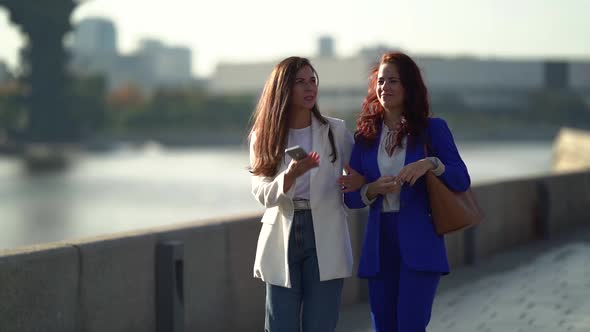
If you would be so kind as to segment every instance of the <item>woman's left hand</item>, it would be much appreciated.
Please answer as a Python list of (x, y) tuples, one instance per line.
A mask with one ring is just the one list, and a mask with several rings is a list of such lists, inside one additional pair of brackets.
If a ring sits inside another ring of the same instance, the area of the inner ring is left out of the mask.
[(396, 178), (397, 181), (401, 181), (403, 183), (408, 183), (413, 186), (417, 180), (421, 177), (427, 172), (434, 169), (434, 165), (429, 159), (423, 159), (418, 161), (411, 163), (403, 167), (401, 171), (398, 174)]
[(338, 183), (341, 187), (343, 193), (353, 192), (359, 189), (366, 183), (365, 179), (362, 175), (357, 172), (347, 164), (344, 164), (344, 170), (346, 171), (347, 175), (340, 176), (338, 179)]

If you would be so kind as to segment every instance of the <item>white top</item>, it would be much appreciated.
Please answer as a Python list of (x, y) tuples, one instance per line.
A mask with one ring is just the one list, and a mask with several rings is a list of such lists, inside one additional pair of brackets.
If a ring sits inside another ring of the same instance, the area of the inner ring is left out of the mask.
[[(402, 147), (396, 147), (392, 155), (390, 157), (385, 149), (388, 132), (392, 131), (384, 124), (383, 124), (378, 151), (378, 158), (377, 156), (378, 165), (381, 176), (397, 176), (401, 170), (405, 165), (406, 150), (407, 142), (407, 136), (402, 139)], [(400, 193), (388, 193), (383, 198), (382, 212), (395, 212), (399, 211), (400, 205)], [(444, 173), (445, 168), (444, 164), (436, 157), (427, 157), (434, 164), (436, 168), (431, 170), (437, 177)], [(368, 186), (364, 185), (361, 189), (361, 198), (366, 205), (369, 205), (374, 202), (376, 198), (369, 200), (367, 197), (367, 192)]]
[[(291, 147), (297, 145), (304, 149), (308, 153), (310, 153), (312, 149), (312, 133), (311, 126), (308, 127), (297, 129), (290, 128), (288, 135), (288, 143), (287, 147)], [(310, 199), (310, 180), (311, 172), (307, 171), (302, 175), (297, 178), (295, 182), (295, 188), (294, 199)], [(290, 163), (292, 158), (289, 155), (285, 154), (285, 161), (287, 165)]]

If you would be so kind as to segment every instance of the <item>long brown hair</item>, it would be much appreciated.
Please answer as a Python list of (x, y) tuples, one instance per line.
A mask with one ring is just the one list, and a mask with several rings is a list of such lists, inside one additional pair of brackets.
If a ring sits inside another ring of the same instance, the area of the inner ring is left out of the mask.
[(357, 123), (357, 127), (355, 133), (356, 138), (369, 144), (374, 143), (377, 139), (377, 134), (379, 129), (382, 124), (385, 110), (379, 101), (376, 91), (379, 67), (383, 64), (394, 64), (397, 68), (401, 82), (405, 92), (403, 104), (402, 119), (400, 123), (395, 141), (395, 146), (401, 146), (403, 138), (407, 135), (418, 136), (424, 132), (430, 112), (427, 89), (425, 85), (419, 68), (412, 58), (405, 54), (400, 52), (391, 52), (383, 54), (378, 65), (372, 68), (369, 77), (368, 93), (363, 103), (361, 113)]
[[(289, 121), (292, 90), (298, 70), (308, 65), (319, 79), (318, 74), (308, 59), (299, 57), (290, 57), (283, 60), (275, 66), (266, 82), (251, 121), (253, 124), (249, 134), (249, 141), (256, 137), (253, 144), (254, 160), (250, 168), (250, 172), (255, 175), (274, 176), (277, 172), (279, 163), (283, 160), (288, 138), (288, 125)], [(329, 124), (327, 120), (322, 116), (316, 103), (310, 112), (323, 124)], [(337, 154), (333, 134), (329, 128), (329, 139), (332, 150), (332, 163), (337, 159)]]

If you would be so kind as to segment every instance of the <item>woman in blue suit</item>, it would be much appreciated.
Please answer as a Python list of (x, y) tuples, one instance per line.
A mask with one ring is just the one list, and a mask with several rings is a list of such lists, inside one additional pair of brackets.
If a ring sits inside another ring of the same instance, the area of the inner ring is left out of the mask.
[[(470, 185), (470, 178), (466, 167), (459, 154), (451, 133), (445, 121), (438, 118), (431, 118), (426, 88), (418, 67), (410, 57), (402, 53), (387, 53), (382, 56), (380, 63), (371, 73), (368, 93), (358, 120), (350, 166), (366, 179), (366, 184), (356, 190), (349, 188), (345, 194), (345, 203), (350, 208), (371, 207), (359, 265), (359, 277), (368, 279), (371, 312), (375, 331), (424, 332), (428, 324), (436, 289), (441, 275), (449, 273), (449, 269), (443, 237), (435, 233), (430, 211), (426, 185), (423, 175), (427, 172), (433, 172), (453, 191), (466, 191)], [(342, 185), (346, 187), (352, 176), (342, 178)]]

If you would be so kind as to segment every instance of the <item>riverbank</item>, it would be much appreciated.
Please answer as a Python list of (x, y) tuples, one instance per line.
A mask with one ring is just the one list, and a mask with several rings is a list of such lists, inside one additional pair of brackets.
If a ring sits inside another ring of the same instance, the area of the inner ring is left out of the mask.
[[(147, 145), (159, 145), (167, 147), (194, 147), (217, 146), (247, 146), (248, 127), (244, 127), (226, 129), (210, 128), (180, 129), (176, 128), (118, 132), (114, 131), (101, 132), (78, 143), (80, 149), (97, 152), (114, 150), (121, 146), (136, 147), (141, 148)], [(546, 142), (554, 140), (560, 130), (560, 126), (543, 124), (526, 126), (519, 124), (508, 124), (504, 123), (494, 124), (489, 122), (479, 123), (457, 117), (453, 117), (447, 120), (457, 142), (485, 142), (489, 141), (504, 142), (516, 141), (520, 142), (533, 141)], [(9, 155), (23, 154), (24, 146), (9, 142), (0, 142), (0, 154)], [(355, 125), (354, 120), (348, 120), (347, 125), (352, 133)]]
[[(122, 144), (141, 147), (146, 144), (159, 144), (163, 146), (172, 147), (227, 146), (246, 146), (248, 132), (246, 128), (231, 130), (204, 129), (194, 130), (165, 130), (119, 134), (99, 135), (90, 140), (85, 141), (83, 145), (92, 151), (107, 150)], [(553, 141), (559, 130), (559, 126), (543, 126), (530, 128), (514, 127), (483, 127), (456, 125), (452, 127), (454, 137), (459, 142), (506, 142), (517, 141), (522, 142), (533, 141), (546, 142)], [(349, 125), (349, 130), (354, 132), (354, 128)]]

